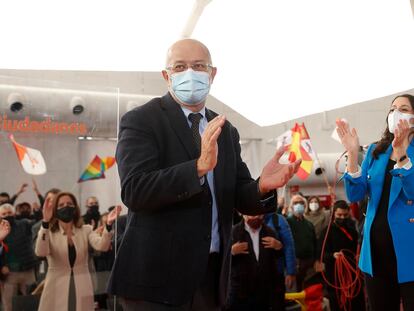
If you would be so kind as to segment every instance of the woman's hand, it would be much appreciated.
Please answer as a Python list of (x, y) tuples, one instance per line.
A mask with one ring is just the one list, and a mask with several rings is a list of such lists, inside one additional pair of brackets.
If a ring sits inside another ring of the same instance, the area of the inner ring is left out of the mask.
[(336, 123), (337, 127), (337, 132), (342, 144), (345, 148), (348, 154), (347, 167), (347, 171), (350, 173), (354, 173), (358, 171), (358, 153), (360, 148), (359, 139), (355, 128), (350, 129), (349, 124), (343, 120), (336, 119)]
[(355, 128), (350, 129), (349, 124), (343, 120), (337, 119), (336, 122), (337, 128), (337, 132), (342, 144), (345, 148), (348, 153), (358, 154), (359, 148), (360, 148), (359, 139), (356, 131)]
[(49, 222), (51, 219), (53, 215), (53, 206), (51, 198), (49, 197), (50, 198), (46, 198), (46, 200), (43, 206), (43, 212), (42, 210), (43, 216), (43, 221), (45, 222)]
[(108, 215), (107, 219), (107, 223), (110, 227), (116, 219), (120, 214), (122, 210), (122, 206), (121, 205), (117, 205)]
[(394, 132), (394, 138), (392, 142), (392, 145), (394, 153), (397, 158), (397, 160), (406, 154), (407, 149), (409, 145), (410, 126), (407, 120), (400, 120)]

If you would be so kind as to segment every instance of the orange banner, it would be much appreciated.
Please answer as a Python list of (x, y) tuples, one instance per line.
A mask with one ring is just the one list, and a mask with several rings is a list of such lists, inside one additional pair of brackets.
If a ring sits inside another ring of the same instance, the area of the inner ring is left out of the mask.
[(85, 123), (79, 123), (71, 122), (73, 123), (61, 122), (53, 122), (50, 117), (47, 118), (43, 121), (31, 121), (29, 116), (22, 120), (18, 120), (8, 119), (7, 115), (4, 114), (3, 116), (0, 116), (0, 130), (7, 132), (14, 132), (37, 133), (60, 134), (71, 134), (86, 135), (88, 131)]

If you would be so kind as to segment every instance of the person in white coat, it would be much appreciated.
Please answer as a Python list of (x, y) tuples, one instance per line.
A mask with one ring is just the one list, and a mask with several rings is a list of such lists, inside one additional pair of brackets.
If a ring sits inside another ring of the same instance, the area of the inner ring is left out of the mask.
[(92, 225), (83, 225), (79, 206), (75, 196), (68, 192), (61, 192), (56, 197), (54, 201), (46, 200), (43, 210), (43, 222), (37, 238), (35, 252), (37, 256), (47, 257), (49, 268), (46, 276), (44, 288), (40, 300), (39, 311), (57, 310), (80, 311), (93, 310), (94, 306), (92, 281), (88, 266), (88, 245), (99, 251), (107, 251), (110, 247), (112, 235), (111, 228), (113, 223), (121, 211), (121, 208), (114, 209), (108, 216), (108, 221), (102, 235), (92, 230)]

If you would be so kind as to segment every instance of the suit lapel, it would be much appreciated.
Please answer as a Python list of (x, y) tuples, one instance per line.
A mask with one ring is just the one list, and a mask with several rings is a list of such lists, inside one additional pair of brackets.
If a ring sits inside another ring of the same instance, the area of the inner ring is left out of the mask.
[(172, 128), (178, 137), (185, 149), (190, 158), (194, 159), (198, 157), (197, 150), (192, 134), (185, 116), (179, 104), (176, 103), (169, 93), (161, 98), (161, 107), (165, 111), (170, 123)]
[[(221, 213), (221, 209), (220, 208), (222, 205), (221, 191), (219, 190), (223, 189), (222, 182), (226, 181), (225, 180), (224, 172), (225, 158), (225, 132), (226, 128), (224, 125), (222, 131), (218, 138), (218, 155), (217, 164), (214, 170), (214, 180), (215, 192), (217, 203), (217, 207), (219, 215), (219, 220), (223, 218), (220, 217)], [(209, 123), (218, 114), (216, 114), (206, 108), (206, 117)]]
[(265, 230), (262, 223), (262, 226), (259, 233), (259, 254), (258, 259), (259, 267), (263, 266), (262, 262), (264, 259), (263, 255), (265, 250), (263, 243), (261, 241), (263, 240), (261, 239), (265, 237)]
[[(383, 187), (385, 178), (387, 164), (391, 153), (392, 149), (390, 145), (385, 152), (380, 154), (379, 155), (377, 160), (373, 161), (373, 165), (372, 169), (368, 168), (368, 174), (367, 178), (373, 181), (379, 181), (373, 185), (371, 190), (373, 194), (372, 198), (376, 201), (374, 205), (376, 210), (378, 208), (379, 200), (380, 200)], [(378, 192), (375, 194), (374, 196), (374, 192)]]
[[(392, 178), (391, 188), (389, 202), (389, 206), (390, 208), (398, 196), (402, 188), (402, 182), (400, 178)], [(407, 149), (407, 156), (411, 159), (413, 159), (414, 152), (414, 148), (412, 144), (410, 144)]]

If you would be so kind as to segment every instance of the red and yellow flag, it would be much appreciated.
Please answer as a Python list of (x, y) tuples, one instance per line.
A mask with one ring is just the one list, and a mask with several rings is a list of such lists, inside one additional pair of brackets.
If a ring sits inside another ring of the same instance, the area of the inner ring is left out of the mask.
[(302, 162), (296, 174), (299, 178), (303, 180), (307, 179), (311, 172), (313, 164), (313, 160), (310, 154), (303, 148), (302, 143), (302, 139), (309, 139), (309, 135), (307, 133), (305, 128), (300, 126), (299, 124), (295, 123), (295, 125), (292, 129), (292, 139), (291, 144), (289, 147), (289, 162), (293, 163), (298, 159), (302, 159)]

